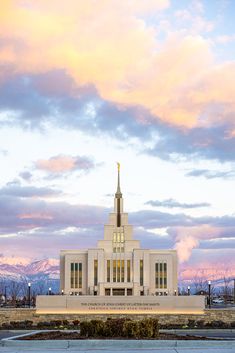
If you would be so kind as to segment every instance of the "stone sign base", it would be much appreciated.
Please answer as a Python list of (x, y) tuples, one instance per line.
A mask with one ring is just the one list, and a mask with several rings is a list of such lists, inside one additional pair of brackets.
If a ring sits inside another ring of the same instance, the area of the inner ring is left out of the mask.
[(161, 297), (155, 296), (135, 296), (125, 297), (91, 296), (79, 296), (57, 295), (40, 296), (42, 295), (36, 297), (36, 314), (43, 314), (99, 314), (160, 314), (203, 314), (205, 307), (205, 296), (165, 296)]

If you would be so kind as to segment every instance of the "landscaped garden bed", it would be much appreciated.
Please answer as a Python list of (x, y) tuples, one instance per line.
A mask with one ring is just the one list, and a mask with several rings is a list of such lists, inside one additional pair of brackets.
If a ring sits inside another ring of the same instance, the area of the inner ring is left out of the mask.
[(80, 330), (78, 331), (68, 332), (60, 330), (54, 331), (38, 332), (34, 334), (23, 336), (17, 339), (24, 340), (73, 340), (96, 339), (124, 339), (167, 340), (208, 340), (208, 338), (189, 335), (181, 335), (165, 333), (159, 333), (159, 327), (158, 320), (156, 319), (147, 318), (142, 320), (136, 320), (126, 319), (109, 319), (105, 321), (99, 320), (84, 321), (80, 323)]

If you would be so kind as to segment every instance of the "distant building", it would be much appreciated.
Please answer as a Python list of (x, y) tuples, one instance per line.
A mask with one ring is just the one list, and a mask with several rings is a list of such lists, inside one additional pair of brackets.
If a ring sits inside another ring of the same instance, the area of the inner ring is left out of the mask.
[(167, 250), (141, 249), (139, 240), (133, 240), (133, 226), (128, 224), (128, 214), (123, 212), (123, 200), (120, 185), (120, 166), (118, 163), (118, 176), (117, 189), (114, 200), (114, 212), (109, 214), (109, 223), (104, 226), (104, 239), (97, 242), (97, 248), (85, 250), (62, 250), (60, 254), (60, 280), (61, 292), (68, 295), (129, 296), (176, 295), (178, 287), (177, 274), (177, 255), (175, 250)]

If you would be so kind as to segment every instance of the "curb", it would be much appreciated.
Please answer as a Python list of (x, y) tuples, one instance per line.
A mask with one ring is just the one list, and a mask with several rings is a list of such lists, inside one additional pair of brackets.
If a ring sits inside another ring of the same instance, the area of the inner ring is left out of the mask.
[(32, 348), (62, 348), (67, 349), (76, 347), (76, 350), (102, 349), (104, 350), (109, 349), (114, 350), (120, 350), (124, 349), (129, 350), (138, 349), (142, 349), (173, 348), (230, 348), (228, 349), (235, 348), (235, 341), (229, 340), (214, 341), (206, 340), (202, 341), (196, 340), (187, 341), (181, 340), (149, 340), (94, 340), (44, 340), (24, 341), (16, 339), (28, 335), (26, 334), (16, 336), (2, 339), (1, 342), (3, 347)]

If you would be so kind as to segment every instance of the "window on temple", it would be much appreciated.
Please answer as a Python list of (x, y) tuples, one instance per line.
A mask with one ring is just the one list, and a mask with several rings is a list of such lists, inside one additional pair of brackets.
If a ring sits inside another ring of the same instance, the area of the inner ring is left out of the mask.
[(165, 262), (157, 262), (159, 263), (155, 263), (155, 288), (162, 289), (166, 289), (167, 287), (167, 263)]
[(94, 261), (94, 285), (97, 286), (98, 284), (98, 261), (96, 258)]
[(120, 269), (121, 271), (120, 264), (121, 260), (117, 260), (117, 282), (120, 282)]
[(111, 271), (110, 266), (110, 260), (107, 260), (107, 282), (110, 282), (110, 278), (111, 276), (110, 277), (111, 272), (110, 269)]
[(70, 287), (74, 289), (82, 288), (82, 263), (77, 263), (71, 263), (70, 266)]
[(79, 263), (79, 288), (82, 288), (82, 263)]
[(120, 253), (124, 252), (124, 242), (125, 244), (124, 233), (119, 231), (117, 232), (113, 232), (113, 253)]
[(127, 282), (130, 282), (131, 280), (131, 271), (130, 260), (127, 260)]
[(143, 286), (143, 260), (140, 260), (140, 286)]
[(156, 263), (155, 266), (155, 288), (158, 288), (159, 286), (159, 263)]
[(124, 277), (125, 271), (124, 264), (125, 264), (124, 260), (121, 260), (121, 282), (124, 282)]
[(114, 260), (113, 261), (113, 282), (116, 282), (117, 280), (116, 264), (116, 262), (118, 261)]
[(163, 266), (163, 286), (165, 290), (167, 287), (167, 263), (164, 263)]
[(70, 279), (70, 287), (73, 288), (74, 288), (74, 283), (75, 285), (74, 280), (74, 275), (75, 277), (74, 270), (74, 263), (71, 263)]
[(78, 288), (78, 263), (76, 263), (74, 264), (75, 270), (75, 284), (74, 288)]

